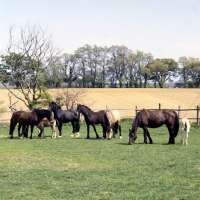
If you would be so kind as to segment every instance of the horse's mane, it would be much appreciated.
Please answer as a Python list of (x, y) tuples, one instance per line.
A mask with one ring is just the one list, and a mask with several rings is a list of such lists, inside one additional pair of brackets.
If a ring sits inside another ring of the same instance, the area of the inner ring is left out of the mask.
[(84, 107), (88, 109), (93, 112), (88, 106), (79, 104), (79, 105)]
[[(138, 128), (141, 115), (141, 111), (137, 113), (135, 119), (134, 118), (134, 123), (132, 129), (135, 130)], [(144, 111), (143, 109), (142, 111)]]
[(108, 125), (108, 126), (112, 125), (110, 123), (110, 120), (111, 122), (110, 115), (107, 113), (111, 111), (107, 109), (106, 112), (106, 122)]

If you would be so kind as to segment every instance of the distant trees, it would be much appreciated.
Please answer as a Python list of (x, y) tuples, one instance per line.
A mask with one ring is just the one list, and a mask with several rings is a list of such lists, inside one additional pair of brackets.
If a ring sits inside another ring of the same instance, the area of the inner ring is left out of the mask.
[[(123, 45), (119, 46), (103, 47), (87, 45), (80, 47), (72, 54), (65, 53), (61, 55), (59, 50), (53, 47), (51, 38), (46, 36), (46, 32), (41, 27), (37, 26), (30, 27), (29, 25), (20, 30), (20, 38), (18, 43), (13, 40), (13, 28), (10, 29), (10, 41), (7, 47), (7, 50), (4, 55), (1, 55), (0, 74), (0, 82), (9, 90), (7, 83), (16, 87), (25, 98), (25, 103), (28, 108), (32, 109), (36, 102), (40, 99), (42, 95), (37, 95), (43, 92), (42, 87), (50, 88), (59, 88), (63, 86), (67, 87), (92, 88), (97, 87), (101, 88), (108, 87), (128, 87), (126, 88), (158, 87), (162, 88), (179, 76), (181, 80), (183, 87), (200, 87), (200, 60), (197, 58), (192, 58), (180, 57), (178, 62), (170, 58), (154, 59), (152, 54), (139, 51), (135, 52)], [(16, 98), (20, 99), (19, 95), (13, 94)]]

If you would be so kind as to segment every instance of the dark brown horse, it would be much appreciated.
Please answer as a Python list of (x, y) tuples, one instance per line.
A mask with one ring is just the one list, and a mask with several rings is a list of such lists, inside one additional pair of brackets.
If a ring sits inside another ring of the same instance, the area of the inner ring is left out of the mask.
[[(31, 127), (31, 134), (30, 139), (32, 139), (32, 135), (34, 126), (35, 124), (37, 126), (43, 118), (47, 117), (46, 118), (50, 121), (52, 120), (52, 114), (50, 110), (41, 109), (34, 109), (34, 110), (30, 112), (20, 111), (17, 113), (13, 113), (13, 114), (10, 120), (10, 129), (9, 133), (11, 137), (12, 140), (13, 136), (13, 133), (16, 125), (18, 122), (20, 126), (23, 125), (24, 127), (30, 125)], [(40, 135), (37, 136), (40, 137)], [(19, 129), (17, 130), (19, 131)], [(19, 134), (19, 132), (17, 133)]]
[(137, 131), (138, 127), (142, 128), (143, 129), (144, 137), (144, 142), (146, 145), (147, 141), (147, 136), (151, 145), (153, 142), (148, 130), (148, 126), (150, 128), (157, 128), (163, 125), (164, 123), (167, 127), (169, 132), (169, 140), (168, 144), (175, 144), (175, 137), (177, 136), (179, 129), (179, 118), (176, 112), (172, 110), (162, 109), (154, 111), (144, 109), (139, 112), (138, 112), (132, 125), (132, 129), (130, 130), (129, 131), (129, 144), (133, 144), (134, 142), (137, 138)]
[(95, 133), (96, 133), (96, 138), (99, 138), (99, 136), (96, 130), (96, 129), (95, 125), (100, 123), (103, 129), (103, 138), (106, 138), (106, 130), (108, 122), (106, 121), (108, 120), (106, 115), (106, 111), (105, 110), (101, 110), (97, 112), (92, 111), (91, 109), (84, 105), (77, 104), (77, 112), (82, 113), (84, 115), (85, 121), (87, 125), (87, 138), (90, 138), (89, 130), (89, 126), (92, 125)]

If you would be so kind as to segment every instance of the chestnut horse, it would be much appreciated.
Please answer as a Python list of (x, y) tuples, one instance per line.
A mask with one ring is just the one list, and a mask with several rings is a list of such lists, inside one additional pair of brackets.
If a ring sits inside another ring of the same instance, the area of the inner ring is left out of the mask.
[[(31, 127), (31, 134), (30, 139), (32, 139), (32, 137), (33, 129), (36, 124), (36, 127), (43, 118), (47, 118), (50, 122), (52, 119), (52, 114), (50, 110), (41, 109), (35, 109), (32, 111), (28, 112), (24, 111), (20, 111), (17, 113), (13, 113), (13, 114), (10, 120), (10, 129), (9, 133), (11, 137), (12, 140), (13, 136), (13, 133), (16, 125), (18, 122), (20, 126), (23, 125), (24, 127), (30, 125)], [(40, 137), (40, 135), (37, 136)]]
[(172, 110), (163, 109), (152, 111), (144, 109), (137, 113), (137, 114), (134, 121), (133, 120), (132, 128), (133, 129), (129, 130), (129, 144), (133, 144), (137, 137), (137, 131), (138, 127), (142, 128), (143, 129), (144, 139), (144, 143), (147, 144), (147, 136), (151, 145), (153, 142), (148, 130), (148, 126), (150, 128), (157, 128), (163, 125), (164, 123), (167, 127), (169, 132), (169, 139), (168, 144), (175, 144), (175, 137), (177, 136), (179, 129), (179, 118), (176, 112)]

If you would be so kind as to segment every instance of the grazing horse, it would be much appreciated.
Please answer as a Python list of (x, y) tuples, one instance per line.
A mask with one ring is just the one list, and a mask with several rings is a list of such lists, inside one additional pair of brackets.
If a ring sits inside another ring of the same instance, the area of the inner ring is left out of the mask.
[(77, 113), (75, 109), (64, 110), (63, 111), (61, 107), (54, 102), (53, 101), (49, 103), (49, 109), (54, 113), (54, 117), (57, 121), (58, 122), (57, 124), (59, 132), (59, 137), (62, 137), (62, 125), (63, 123), (67, 123), (71, 122), (72, 126), (72, 132), (71, 136), (74, 137), (76, 132), (76, 137), (79, 137), (80, 121), (80, 115), (78, 114)]
[(134, 121), (133, 120), (132, 128), (133, 129), (129, 130), (129, 144), (133, 144), (137, 137), (137, 131), (138, 127), (141, 127), (143, 129), (144, 139), (144, 143), (147, 144), (147, 136), (151, 145), (153, 142), (148, 130), (148, 126), (150, 128), (157, 128), (163, 125), (164, 124), (166, 124), (167, 127), (169, 132), (169, 140), (168, 144), (175, 144), (175, 139), (173, 139), (177, 136), (179, 129), (179, 118), (176, 112), (172, 110), (162, 109), (154, 111), (144, 109), (137, 113), (137, 114)]
[(92, 111), (91, 109), (84, 105), (78, 104), (77, 107), (77, 112), (78, 112), (84, 115), (85, 121), (87, 125), (87, 138), (90, 138), (89, 130), (89, 126), (92, 125), (93, 127), (93, 129), (96, 134), (96, 138), (99, 138), (99, 136), (96, 130), (95, 124), (101, 124), (101, 125), (103, 129), (103, 138), (106, 138), (106, 133), (107, 121), (106, 112), (105, 110), (101, 110), (97, 112)]
[[(9, 133), (11, 137), (11, 139), (13, 138), (13, 134), (16, 124), (19, 123), (19, 124), (25, 126), (23, 127), (30, 125), (31, 127), (31, 132), (30, 139), (32, 139), (32, 135), (34, 126), (35, 125), (37, 126), (41, 120), (42, 119), (46, 117), (50, 122), (52, 119), (52, 114), (50, 110), (41, 109), (34, 109), (33, 111), (29, 112), (21, 111), (21, 113), (13, 113), (13, 114), (10, 120), (10, 129)], [(40, 137), (40, 135), (37, 136)]]
[(190, 131), (190, 123), (188, 119), (187, 118), (183, 118), (180, 120), (181, 128), (181, 144), (185, 145), (184, 144), (184, 139), (186, 143), (187, 146), (188, 144), (188, 134)]
[(39, 128), (38, 131), (39, 134), (42, 135), (42, 132), (44, 136), (44, 127), (49, 127), (50, 125), (52, 132), (52, 136), (50, 137), (55, 138), (56, 138), (56, 124), (57, 120), (55, 119), (54, 119), (51, 121), (50, 122), (47, 118), (43, 118), (37, 126)]
[(107, 135), (108, 139), (112, 139), (112, 137), (115, 138), (115, 133), (116, 135), (119, 128), (120, 139), (122, 138), (121, 131), (120, 115), (119, 111), (117, 110), (110, 110), (106, 109), (106, 115), (108, 119), (107, 133)]

